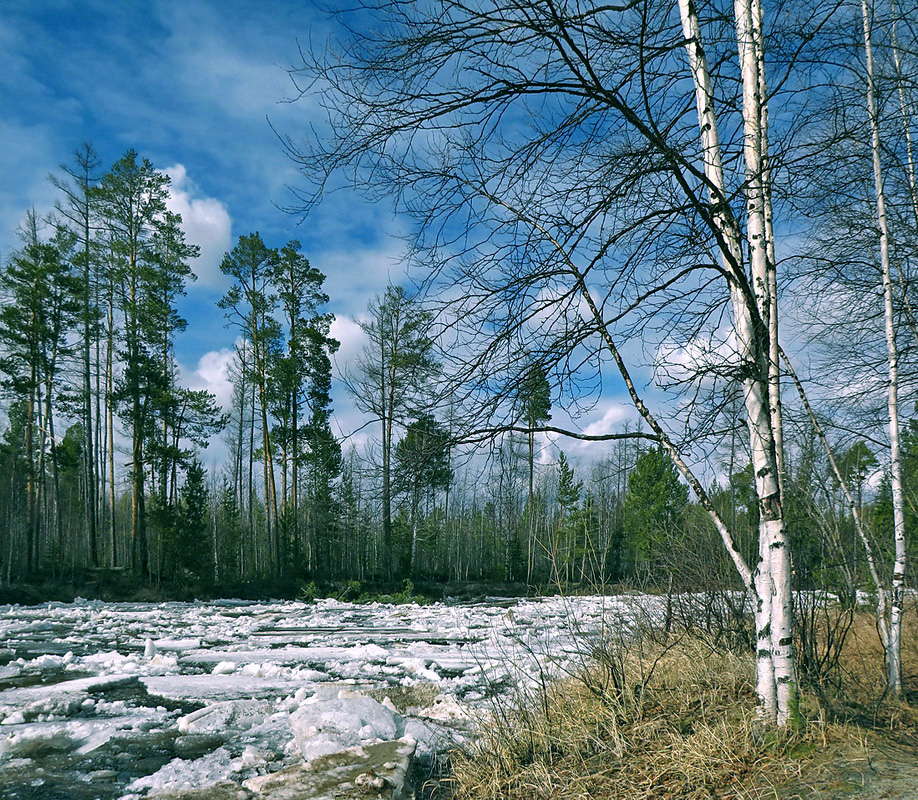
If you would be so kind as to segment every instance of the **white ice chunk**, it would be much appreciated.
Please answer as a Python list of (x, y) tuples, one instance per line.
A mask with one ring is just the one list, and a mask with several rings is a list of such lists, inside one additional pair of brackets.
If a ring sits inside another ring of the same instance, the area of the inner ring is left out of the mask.
[(470, 709), (459, 702), (452, 696), (440, 694), (434, 700), (432, 705), (418, 711), (417, 715), (429, 719), (447, 722), (464, 722), (469, 721), (471, 716)]
[(272, 704), (259, 700), (239, 700), (219, 702), (188, 714), (178, 720), (178, 731), (183, 734), (204, 733), (219, 733), (225, 731), (243, 731), (261, 723), (273, 711)]
[(63, 656), (59, 656), (45, 654), (32, 661), (30, 666), (36, 666), (40, 669), (44, 670), (53, 669), (61, 669), (68, 663)]
[(211, 785), (227, 779), (233, 772), (231, 756), (225, 748), (221, 747), (211, 753), (197, 760), (174, 759), (153, 774), (136, 779), (125, 788), (129, 792), (147, 791), (152, 794), (187, 790)]
[(267, 699), (287, 697), (295, 685), (290, 680), (280, 679), (261, 679), (245, 675), (210, 675), (176, 675), (143, 677), (141, 679), (150, 694), (163, 699), (184, 701), (191, 700), (211, 701), (241, 699)]
[(306, 761), (359, 745), (400, 738), (404, 730), (404, 721), (402, 717), (371, 698), (362, 696), (347, 696), (305, 704), (291, 714), (290, 721), (296, 744)]
[(164, 638), (162, 639), (156, 639), (154, 643), (159, 650), (182, 651), (199, 649), (201, 646), (201, 639), (197, 638), (192, 638), (174, 639)]
[(59, 722), (47, 722), (13, 726), (6, 729), (11, 732), (4, 737), (0, 737), (0, 759), (6, 760), (12, 756), (21, 757), (30, 757), (39, 756), (54, 751), (63, 751), (74, 750), (83, 756), (99, 748), (120, 731), (143, 727), (136, 716), (122, 716), (113, 718), (86, 720), (71, 720)]

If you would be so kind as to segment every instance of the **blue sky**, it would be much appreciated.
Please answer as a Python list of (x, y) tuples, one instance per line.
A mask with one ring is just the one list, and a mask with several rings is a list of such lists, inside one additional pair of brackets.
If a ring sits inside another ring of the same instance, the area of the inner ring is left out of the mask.
[(318, 112), (308, 101), (287, 102), (295, 92), (286, 70), (296, 64), (299, 45), (327, 37), (326, 18), (309, 2), (188, 1), (116, 2), (109, 0), (0, 0), (0, 47), (4, 63), (0, 75), (0, 258), (5, 263), (17, 242), (14, 233), (30, 206), (47, 213), (58, 195), (47, 179), (85, 140), (93, 143), (106, 169), (131, 147), (173, 177), (173, 208), (183, 214), (187, 238), (202, 247), (202, 256), (193, 267), (199, 277), (181, 307), (190, 325), (176, 346), (188, 382), (221, 392), (220, 373), (234, 340), (215, 304), (227, 285), (218, 268), (221, 257), (240, 235), (258, 230), (273, 247), (298, 238), (313, 264), (327, 274), (331, 308), (339, 318), (335, 331), (343, 343), (341, 359), (345, 361), (360, 347), (359, 330), (352, 322), (389, 280), (403, 281), (397, 223), (388, 207), (366, 203), (351, 195), (337, 193), (305, 220), (281, 210), (295, 201), (289, 187), (303, 184), (272, 128), (294, 136), (305, 134)]
[[(343, 368), (363, 346), (356, 320), (365, 312), (368, 300), (391, 282), (405, 282), (399, 221), (386, 204), (371, 204), (346, 191), (331, 195), (305, 220), (281, 210), (296, 201), (289, 188), (304, 185), (272, 128), (295, 139), (308, 135), (311, 124), (321, 125), (324, 115), (309, 98), (288, 103), (296, 91), (286, 71), (297, 64), (299, 48), (327, 39), (331, 23), (310, 1), (166, 0), (0, 0), (0, 98), (0, 258), (5, 262), (17, 242), (13, 232), (31, 206), (41, 213), (51, 210), (57, 193), (47, 179), (85, 140), (93, 143), (106, 169), (131, 147), (173, 177), (173, 208), (183, 214), (187, 238), (202, 248), (202, 256), (193, 266), (199, 277), (180, 308), (190, 325), (176, 345), (186, 385), (213, 390), (222, 402), (229, 400), (224, 371), (235, 341), (215, 303), (227, 286), (218, 266), (223, 254), (242, 235), (258, 230), (272, 247), (298, 238), (311, 262), (328, 276), (327, 288), (337, 320), (333, 332), (342, 342), (337, 365)], [(578, 425), (591, 433), (609, 432), (634, 415), (617, 397), (603, 398)], [(337, 425), (342, 433), (358, 429), (362, 421), (338, 383), (335, 398)], [(208, 461), (217, 463), (220, 453), (211, 453)], [(359, 448), (366, 432), (353, 439)], [(565, 424), (557, 410), (553, 420)]]

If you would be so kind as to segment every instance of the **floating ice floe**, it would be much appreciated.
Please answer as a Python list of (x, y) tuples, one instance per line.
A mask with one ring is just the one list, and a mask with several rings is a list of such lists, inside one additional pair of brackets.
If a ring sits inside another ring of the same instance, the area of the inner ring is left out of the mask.
[(604, 629), (627, 630), (636, 614), (659, 614), (659, 600), (635, 596), (626, 600), (606, 598), (542, 599), (459, 605), (360, 606), (329, 600), (316, 602), (113, 603), (89, 602), (0, 607), (0, 764), (4, 788), (28, 787), (37, 774), (54, 775), (59, 796), (67, 779), (83, 792), (87, 780), (103, 782), (110, 797), (143, 798), (210, 786), (263, 796), (284, 784), (294, 790), (337, 782), (344, 798), (385, 785), (395, 797), (411, 783), (395, 780), (413, 759), (428, 769), (445, 750), (471, 737), (492, 696), (518, 697), (535, 675), (574, 668), (586, 658)]
[(337, 698), (308, 700), (290, 715), (290, 722), (297, 747), (306, 762), (325, 755), (363, 744), (372, 744), (382, 741), (398, 739), (404, 732), (405, 723), (401, 715), (369, 697), (342, 689)]

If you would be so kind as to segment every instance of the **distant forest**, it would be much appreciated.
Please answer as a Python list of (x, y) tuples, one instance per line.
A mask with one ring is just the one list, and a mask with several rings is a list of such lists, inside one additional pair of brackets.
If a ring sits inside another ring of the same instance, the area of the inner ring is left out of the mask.
[[(56, 211), (43, 218), (32, 212), (19, 233), (21, 247), (3, 266), (0, 282), (0, 368), (5, 416), (0, 455), (0, 583), (8, 584), (116, 571), (135, 576), (136, 583), (199, 586), (354, 581), (516, 581), (535, 586), (624, 582), (688, 588), (739, 583), (707, 512), (693, 501), (666, 451), (640, 438), (615, 441), (589, 465), (573, 464), (558, 450), (546, 464), (535, 432), (551, 418), (552, 388), (547, 371), (534, 363), (516, 389), (517, 425), (495, 434), (474, 459), (459, 445), (450, 417), (436, 413), (431, 397), (440, 371), (433, 313), (398, 286), (372, 301), (363, 327), (369, 344), (345, 379), (358, 407), (378, 422), (379, 436), (370, 452), (343, 451), (331, 428), (332, 356), (336, 349), (322, 271), (311, 265), (295, 240), (274, 249), (256, 233), (242, 236), (220, 265), (233, 284), (218, 304), (239, 338), (232, 369), (233, 403), (224, 411), (210, 394), (180, 386), (173, 347), (187, 324), (176, 310), (198, 249), (185, 241), (179, 216), (166, 210), (170, 178), (130, 150), (105, 173), (93, 148), (86, 144), (53, 183), (60, 192)], [(798, 425), (787, 433), (785, 506), (797, 585), (829, 586), (850, 594), (864, 582), (866, 567), (852, 508), (811, 426)], [(736, 431), (711, 455), (724, 479), (708, 493), (750, 561), (755, 559), (759, 521), (754, 475)], [(879, 464), (867, 441), (855, 440), (836, 457), (860, 515), (884, 543), (893, 520), (888, 480), (872, 491), (865, 485)], [(902, 443), (908, 535), (914, 545), (918, 516), (918, 422), (907, 424)], [(205, 472), (199, 454), (215, 434), (223, 437), (230, 456), (213, 475)]]

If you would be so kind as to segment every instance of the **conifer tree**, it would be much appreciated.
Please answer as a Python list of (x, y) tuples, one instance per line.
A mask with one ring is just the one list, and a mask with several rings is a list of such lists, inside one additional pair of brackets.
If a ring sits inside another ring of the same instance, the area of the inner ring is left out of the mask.
[[(282, 351), (282, 337), (280, 324), (273, 315), (277, 307), (277, 296), (272, 289), (272, 282), (276, 276), (278, 252), (267, 247), (258, 232), (241, 236), (233, 250), (226, 254), (221, 264), (221, 271), (235, 281), (217, 305), (225, 311), (229, 326), (237, 328), (245, 342), (237, 351), (246, 358), (241, 360), (246, 380), (254, 390), (261, 427), (261, 452), (265, 498), (265, 532), (275, 571), (282, 569), (282, 545), (278, 528), (279, 509), (274, 466), (274, 444), (269, 419), (272, 394), (270, 383), (270, 369)], [(253, 447), (250, 458), (255, 456)]]
[(171, 348), (175, 333), (186, 324), (176, 312), (174, 303), (191, 271), (187, 261), (197, 254), (197, 248), (185, 243), (179, 216), (166, 210), (170, 179), (145, 159), (139, 160), (136, 152), (130, 149), (101, 180), (96, 201), (105, 231), (110, 254), (115, 301), (124, 323), (120, 354), (124, 367), (119, 380), (114, 384), (113, 401), (132, 441), (129, 468), (131, 483), (131, 564), (140, 574), (151, 574), (146, 505), (146, 469), (154, 455), (160, 467), (160, 492), (164, 489), (162, 450), (166, 434), (163, 420), (176, 384)]
[(369, 320), (360, 324), (370, 341), (358, 359), (355, 373), (348, 377), (348, 385), (358, 408), (376, 418), (381, 423), (381, 485), (383, 548), (387, 554), (393, 553), (392, 520), (392, 482), (395, 429), (425, 405), (424, 389), (440, 368), (434, 356), (434, 344), (431, 333), (432, 316), (399, 286), (389, 286), (383, 296), (374, 299), (369, 306)]
[[(12, 258), (0, 277), (0, 289), (8, 300), (0, 309), (0, 346), (3, 352), (0, 369), (4, 374), (3, 387), (6, 393), (24, 404), (23, 451), (26, 463), (26, 570), (31, 573), (40, 567), (42, 535), (50, 523), (56, 530), (55, 543), (60, 546), (61, 528), (58, 478), (54, 446), (54, 416), (61, 393), (59, 377), (63, 361), (71, 352), (68, 335), (79, 313), (79, 297), (77, 280), (72, 274), (65, 253), (71, 243), (67, 236), (44, 242), (40, 240), (38, 217), (31, 211), (21, 234), (25, 247)], [(45, 503), (48, 486), (47, 459), (50, 455), (54, 497), (53, 504)], [(45, 519), (44, 510), (52, 505), (56, 512), (53, 520)]]

